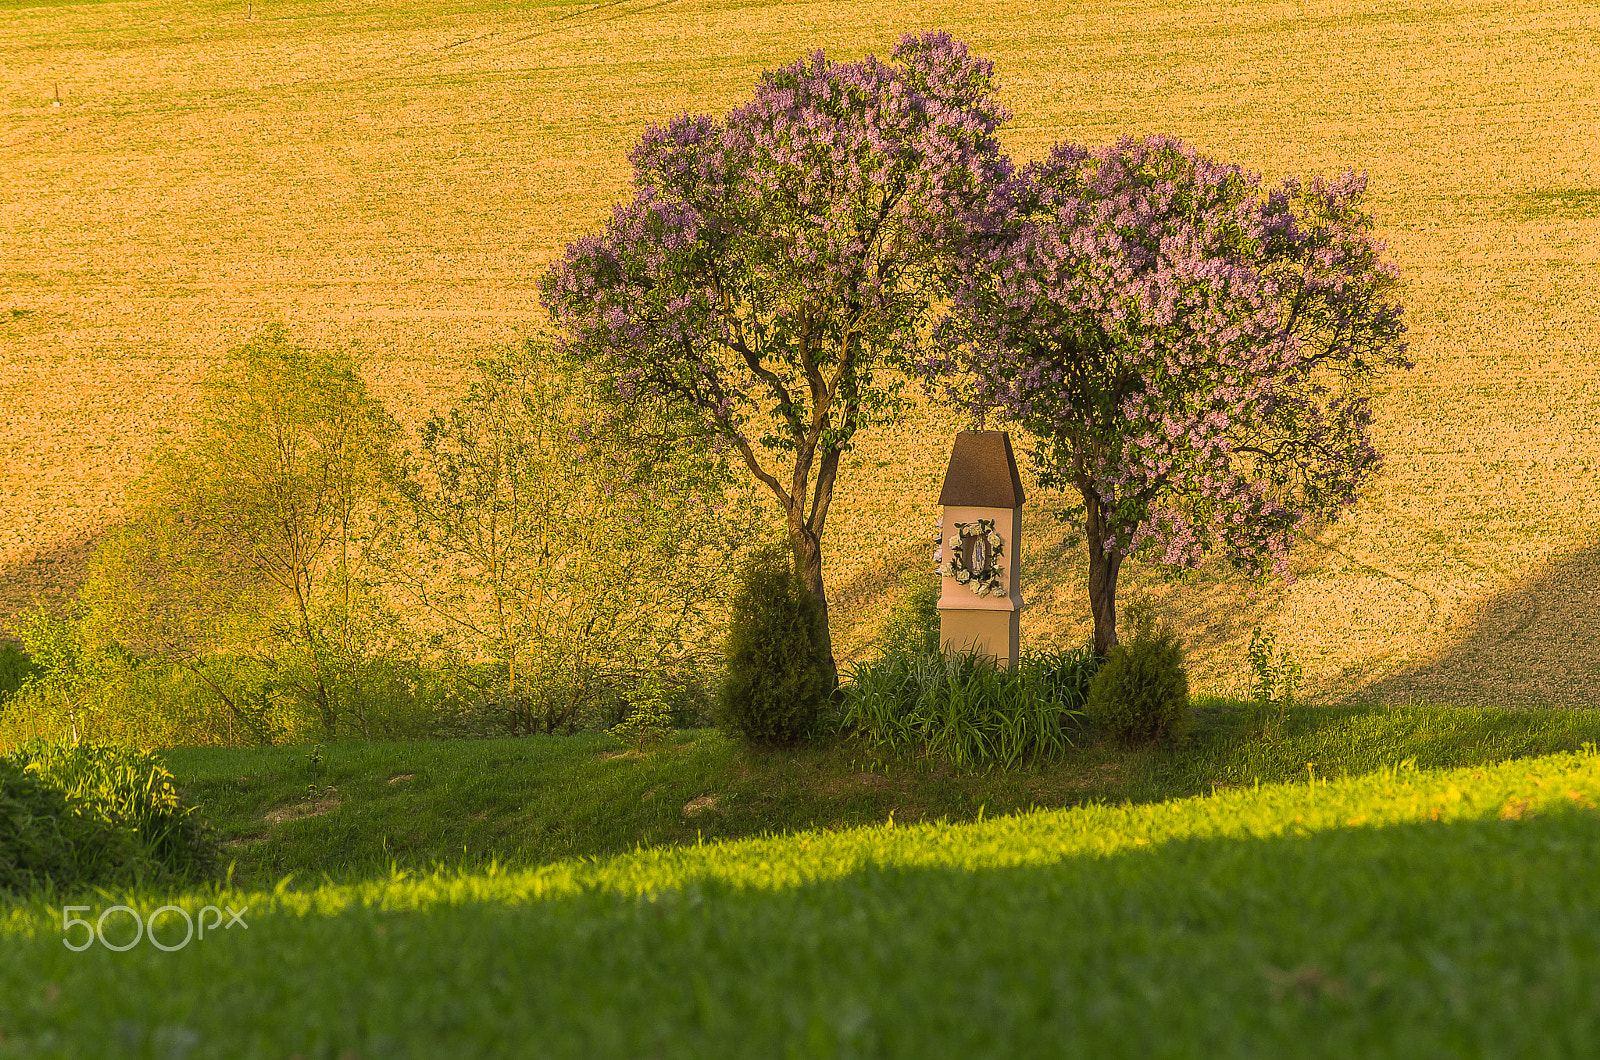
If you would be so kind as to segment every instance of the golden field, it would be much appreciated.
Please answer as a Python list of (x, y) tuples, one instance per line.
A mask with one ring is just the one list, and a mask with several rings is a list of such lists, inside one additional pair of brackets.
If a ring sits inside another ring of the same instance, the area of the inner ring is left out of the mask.
[[(1385, 4), (664, 2), (375, 4), (146, 2), (39, 5), (0, 0), (0, 624), (27, 605), (31, 593), (68, 591), (153, 446), (185, 432), (204, 368), (274, 318), (311, 344), (358, 344), (371, 354), (368, 381), (410, 429), (460, 394), (470, 356), (538, 322), (535, 278), (569, 240), (596, 227), (628, 186), (627, 152), (646, 123), (741, 103), (760, 72), (821, 46), (837, 59), (888, 51), (903, 32), (943, 27), (995, 62), (1014, 118), (1002, 135), (1016, 161), (1040, 157), (1057, 138), (1094, 144), (1163, 131), (1272, 179), (1357, 168), (1371, 173), (1368, 202), (1404, 278), (1415, 371), (1391, 377), (1376, 405), (1385, 476), (1347, 519), (1296, 549), (1297, 582), (1248, 597), (1245, 583), (1216, 569), (1176, 587), (1130, 565), (1122, 591), (1151, 591), (1186, 634), (1198, 689), (1242, 692), (1251, 626), (1268, 628), (1304, 663), (1309, 693), (1326, 700), (1422, 698), (1465, 705), (1592, 706), (1600, 674), (1600, 7), (1590, 2)], [(871, 435), (847, 463), (827, 538), (841, 643), (855, 643), (899, 572), (923, 561), (954, 420), (926, 408), (904, 427)], [(1064, 557), (1041, 505), (1027, 510), (1025, 639), (1075, 642), (1089, 626), (1081, 547)]]

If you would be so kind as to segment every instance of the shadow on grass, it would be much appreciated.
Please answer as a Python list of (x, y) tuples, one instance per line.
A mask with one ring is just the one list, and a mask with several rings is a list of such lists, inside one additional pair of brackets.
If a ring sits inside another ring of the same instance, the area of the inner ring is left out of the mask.
[(1151, 803), (1234, 787), (1377, 772), (1408, 760), (1422, 769), (1477, 765), (1600, 743), (1600, 711), (1481, 711), (1438, 708), (1301, 708), (1266, 733), (1245, 705), (1213, 701), (1197, 706), (1195, 731), (1182, 745), (1127, 748), (1079, 735), (1079, 744), (1060, 761), (1011, 771), (962, 771), (940, 762), (882, 758), (852, 743), (781, 751), (752, 749), (708, 729), (679, 733), (670, 747), (642, 757), (617, 757), (606, 737), (327, 744), (315, 766), (305, 748), (171, 750), (168, 761), (227, 843), (241, 881), (268, 886), (278, 878), (357, 880), (394, 866), (421, 872), (438, 865), (535, 865), (570, 857), (604, 857), (636, 849), (813, 829), (945, 819), (952, 822), (1089, 803)]
[(10, 630), (16, 619), (33, 608), (36, 596), (47, 603), (69, 600), (86, 576), (88, 561), (111, 528), (106, 527), (93, 531), (80, 532), (69, 539), (38, 548), (10, 567), (0, 569), (0, 641), (10, 641), (21, 647), (21, 637)]
[(199, 1055), (709, 1057), (714, 1056), (1216, 1056), (1379, 1057), (1592, 1055), (1600, 1029), (1600, 1001), (1591, 976), (1600, 936), (1592, 899), (1600, 818), (1575, 808), (1524, 819), (1361, 827), (1261, 839), (1186, 840), (1113, 856), (1007, 868), (880, 868), (775, 892), (698, 884), (637, 899), (599, 893), (546, 901), (472, 901), (420, 912), (359, 906), (333, 915), (254, 914), (249, 929), (166, 954), (145, 945), (126, 953), (68, 953), (51, 930), (9, 941), (0, 959), (0, 991), (16, 1001), (3, 1018), (7, 1046), (107, 1057), (168, 1055), (175, 1034)]

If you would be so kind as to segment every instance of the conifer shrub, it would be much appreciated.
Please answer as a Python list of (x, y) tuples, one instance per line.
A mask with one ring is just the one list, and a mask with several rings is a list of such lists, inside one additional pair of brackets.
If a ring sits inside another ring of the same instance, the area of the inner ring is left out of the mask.
[(807, 738), (815, 732), (827, 692), (824, 655), (825, 634), (821, 610), (793, 567), (790, 551), (784, 545), (770, 545), (755, 552), (742, 568), (730, 613), (725, 676), (718, 706), (719, 726), (758, 744), (787, 745)]
[(1189, 690), (1182, 643), (1171, 626), (1157, 622), (1149, 606), (1141, 603), (1130, 606), (1126, 614), (1132, 635), (1112, 648), (1090, 684), (1085, 713), (1097, 728), (1129, 745), (1160, 739), (1179, 739), (1187, 730), (1189, 722)]

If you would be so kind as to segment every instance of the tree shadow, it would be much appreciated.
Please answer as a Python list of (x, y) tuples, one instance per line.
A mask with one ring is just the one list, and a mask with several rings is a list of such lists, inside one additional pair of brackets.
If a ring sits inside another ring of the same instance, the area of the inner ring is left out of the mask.
[[(189, 947), (177, 958), (144, 945), (133, 954), (64, 951), (57, 929), (6, 939), (32, 983), (70, 981), (101, 1002), (94, 1021), (73, 1010), (24, 1005), (8, 1028), (13, 1039), (82, 1041), (124, 1022), (146, 1038), (178, 1016), (196, 1038), (222, 1042), (279, 1033), (284, 1009), (362, 1052), (390, 1053), (394, 1042), (431, 1042), (434, 1054), (503, 1055), (508, 1033), (527, 1051), (556, 1055), (1237, 1056), (1587, 1055), (1600, 1005), (1587, 970), (1597, 939), (1589, 856), (1600, 824), (1592, 811), (1572, 808), (1523, 817), (1336, 828), (1304, 834), (1181, 839), (1098, 856), (997, 849), (976, 829), (912, 864), (855, 867), (820, 879), (770, 887), (716, 870), (633, 897), (630, 887), (534, 899), (455, 891), (410, 910), (403, 888), (393, 909), (329, 902), (308, 913), (255, 912), (249, 962), (226, 939)], [(494, 1019), (463, 1019), (441, 1006), (450, 998), (490, 997)], [(373, 996), (328, 988), (330, 966), (354, 983), (369, 977), (384, 988)], [(136, 975), (156, 976), (165, 992), (127, 988), (131, 960)], [(167, 968), (184, 969), (174, 991)]]
[(1600, 697), (1600, 541), (1558, 552), (1520, 581), (1472, 606), (1459, 621), (1460, 633), (1430, 658), (1363, 684), (1350, 700), (1395, 703), (1410, 699), (1457, 706), (1511, 708), (1593, 708)]
[(20, 638), (14, 630), (17, 619), (34, 608), (35, 600), (59, 603), (71, 598), (86, 577), (88, 560), (115, 525), (110, 525), (96, 529), (80, 531), (72, 536), (40, 547), (9, 566), (0, 568), (0, 640), (20, 644)]

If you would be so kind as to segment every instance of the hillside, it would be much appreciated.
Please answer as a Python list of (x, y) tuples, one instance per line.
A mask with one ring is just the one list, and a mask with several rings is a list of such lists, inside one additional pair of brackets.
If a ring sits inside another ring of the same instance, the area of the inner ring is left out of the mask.
[[(1124, 584), (1158, 594), (1190, 637), (1198, 689), (1239, 692), (1250, 627), (1262, 624), (1303, 661), (1312, 696), (1532, 706), (1592, 704), (1600, 641), (1591, 637), (1600, 603), (1600, 145), (1599, 8), (1587, 3), (1237, 4), (1154, 2), (1007, 5), (1005, 19), (968, 3), (606, 2), (439, 3), (150, 2), (0, 3), (0, 455), (0, 624), (38, 592), (69, 589), (92, 542), (122, 514), (123, 490), (156, 444), (186, 430), (204, 367), (276, 316), (311, 343), (358, 343), (372, 355), (367, 379), (410, 429), (461, 392), (469, 357), (537, 320), (534, 278), (567, 241), (598, 225), (627, 184), (626, 153), (646, 122), (740, 103), (760, 71), (821, 47), (840, 57), (887, 51), (905, 30), (944, 27), (996, 62), (1014, 119), (1002, 136), (1016, 160), (1038, 158), (1059, 137), (1090, 144), (1160, 130), (1273, 178), (1356, 168), (1371, 172), (1370, 205), (1404, 277), (1415, 369), (1377, 402), (1376, 441), (1389, 458), (1382, 482), (1344, 522), (1296, 550), (1297, 582), (1251, 599), (1220, 570), (1177, 588), (1130, 569)], [(905, 427), (874, 433), (846, 465), (829, 535), (829, 570), (845, 626), (873, 613), (896, 572), (920, 561), (953, 423), (926, 408)], [(1060, 557), (1041, 502), (1027, 512), (1028, 640), (1075, 640), (1087, 626), (1083, 562)]]

